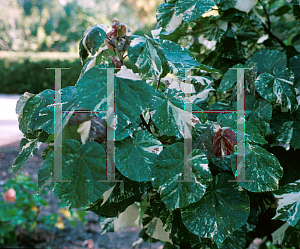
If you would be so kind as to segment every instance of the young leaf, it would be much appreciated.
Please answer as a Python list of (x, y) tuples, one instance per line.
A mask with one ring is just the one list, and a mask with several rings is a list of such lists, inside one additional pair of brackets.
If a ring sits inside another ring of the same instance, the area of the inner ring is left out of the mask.
[(157, 40), (147, 37), (138, 37), (131, 41), (131, 43), (127, 50), (129, 59), (136, 65), (140, 72), (144, 77), (147, 76), (149, 77), (154, 76), (164, 77), (170, 71), (167, 60), (163, 51)]
[(227, 156), (233, 153), (234, 151), (234, 147), (236, 143), (236, 138), (235, 134), (232, 130), (228, 129), (219, 129), (216, 133), (213, 140), (213, 152), (215, 156), (219, 158), (223, 158), (223, 156)]
[[(154, 177), (153, 186), (161, 192), (161, 198), (167, 207), (171, 210), (188, 206), (190, 204), (198, 201), (204, 194), (206, 187), (210, 182), (212, 177), (208, 167), (208, 160), (204, 153), (199, 150), (193, 150), (192, 155), (188, 155), (187, 161), (192, 169), (192, 180), (195, 182), (180, 182), (177, 180), (184, 180), (184, 143), (175, 143), (164, 149), (157, 158), (155, 165), (153, 177)], [(189, 192), (189, 196), (185, 194)]]
[(82, 65), (84, 63), (83, 62), (88, 56), (90, 53), (93, 57), (95, 55), (98, 49), (104, 42), (106, 38), (106, 33), (108, 26), (99, 23), (92, 26), (87, 30), (85, 31), (81, 40), (80, 39), (79, 48), (79, 53)]
[(186, 227), (193, 233), (201, 237), (208, 238), (212, 238), (219, 248), (226, 238), (231, 235), (233, 231), (245, 224), (250, 213), (250, 203), (248, 195), (245, 191), (239, 191), (238, 188), (237, 183), (232, 182), (228, 182), (228, 180), (234, 180), (234, 177), (224, 173), (221, 173), (214, 177), (213, 181), (207, 189), (204, 196), (199, 201), (188, 206), (182, 209), (182, 220)]

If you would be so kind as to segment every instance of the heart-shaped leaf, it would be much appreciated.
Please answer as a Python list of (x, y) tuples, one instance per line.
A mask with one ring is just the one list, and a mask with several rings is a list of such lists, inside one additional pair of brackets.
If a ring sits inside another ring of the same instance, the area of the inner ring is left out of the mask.
[[(192, 155), (188, 155), (187, 161), (192, 167), (192, 182), (181, 182), (178, 180), (184, 180), (185, 165), (184, 160), (184, 143), (175, 143), (164, 149), (157, 158), (153, 176), (154, 177), (153, 186), (160, 190), (162, 200), (170, 210), (185, 207), (194, 202), (198, 201), (204, 194), (206, 187), (210, 182), (212, 177), (208, 167), (208, 160), (204, 153), (199, 150), (193, 150)], [(189, 196), (185, 194), (189, 192)]]
[[(66, 140), (62, 145), (62, 166), (63, 180), (69, 180), (70, 182), (55, 182), (54, 193), (59, 199), (64, 201), (72, 208), (77, 208), (84, 207), (88, 204), (93, 202), (100, 198), (112, 185), (110, 182), (99, 182), (106, 180), (106, 153), (104, 148), (99, 144), (95, 142), (88, 142), (82, 145), (76, 140)], [(52, 158), (49, 159), (50, 165), (50, 170), (52, 177), (54, 170), (54, 153), (51, 153)]]
[(199, 201), (188, 206), (182, 209), (182, 220), (186, 227), (193, 233), (201, 237), (213, 239), (219, 247), (227, 237), (231, 235), (233, 231), (245, 224), (250, 213), (250, 203), (248, 195), (245, 191), (239, 191), (237, 183), (233, 182), (227, 182), (230, 180), (234, 180), (234, 177), (224, 173), (220, 173), (214, 177), (213, 181), (207, 189), (204, 196)]
[(215, 156), (219, 158), (223, 158), (223, 156), (227, 156), (233, 153), (234, 151), (234, 147), (236, 143), (236, 136), (234, 132), (232, 130), (228, 129), (219, 129), (216, 133), (213, 140), (213, 152)]

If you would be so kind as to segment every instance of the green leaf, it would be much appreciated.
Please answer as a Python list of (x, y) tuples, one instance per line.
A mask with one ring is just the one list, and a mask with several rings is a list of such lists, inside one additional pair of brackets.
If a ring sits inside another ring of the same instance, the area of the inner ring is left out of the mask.
[[(217, 92), (223, 92), (228, 90), (233, 87), (233, 86), (237, 81), (237, 70), (233, 69), (229, 69), (224, 75), (222, 79), (218, 89)], [(243, 65), (240, 63), (235, 65), (231, 68), (243, 68)]]
[(119, 141), (123, 140), (128, 137), (132, 134), (133, 134), (134, 131), (139, 131), (137, 130), (143, 129), (137, 124), (139, 123), (132, 123), (121, 131), (117, 133), (115, 133), (115, 141)]
[(289, 2), (291, 4), (296, 5), (300, 5), (300, 1), (298, 0), (287, 0), (287, 2)]
[(298, 5), (293, 5), (293, 14), (295, 18), (299, 23), (300, 21), (300, 6)]
[(260, 130), (261, 134), (265, 134), (267, 130), (269, 130), (270, 126), (270, 122), (272, 117), (272, 105), (266, 100), (261, 98), (256, 100), (254, 96), (250, 95), (248, 97), (247, 95), (245, 99), (246, 119), (249, 121), (254, 125)]
[(300, 229), (300, 213), (299, 209), (300, 205), (300, 180), (288, 184), (284, 186), (280, 189), (274, 192), (274, 194), (278, 201), (278, 207), (277, 205), (276, 215), (271, 219), (282, 220), (288, 222), (290, 225), (298, 229)]
[(142, 218), (142, 222), (144, 231), (147, 235), (155, 239), (157, 239), (163, 241), (169, 241), (170, 243), (170, 234), (172, 227), (173, 216), (171, 212), (167, 209), (165, 204), (162, 201), (158, 193), (154, 191), (151, 195), (151, 197), (150, 202)]
[[(153, 88), (142, 80), (136, 80), (119, 77), (114, 77), (115, 91), (115, 113), (116, 135), (119, 136), (123, 129), (135, 121), (137, 118), (148, 105), (151, 100)], [(80, 106), (92, 111), (103, 111), (101, 118), (105, 118), (107, 107), (107, 72), (98, 65), (87, 71), (78, 82), (77, 87), (77, 98)]]
[(121, 228), (132, 226), (132, 225), (139, 226), (138, 222), (139, 220), (139, 207), (137, 203), (133, 203), (133, 204), (127, 207), (124, 212), (120, 213), (117, 217), (113, 218), (109, 218), (103, 219), (105, 218), (100, 217), (100, 221), (102, 233), (100, 234), (103, 234), (107, 232), (113, 232), (117, 231)]
[(282, 241), (282, 245), (287, 246), (287, 247), (291, 245), (296, 246), (300, 246), (300, 230), (297, 229), (291, 226), (289, 226), (286, 230), (284, 234), (284, 237)]
[[(63, 112), (61, 118), (61, 122), (62, 124), (61, 129), (63, 129), (67, 124), (70, 118), (74, 111), (72, 110), (75, 110), (79, 108), (78, 101), (77, 103), (76, 96), (76, 87), (72, 86), (61, 89), (61, 96), (62, 110)], [(54, 106), (52, 105), (48, 105), (48, 106), (44, 108), (39, 110), (39, 115), (36, 121), (35, 128), (36, 129), (38, 128), (43, 130), (50, 134), (54, 134), (55, 120), (55, 115)]]
[[(181, 23), (176, 29), (168, 31), (165, 29), (164, 28), (160, 30), (160, 34), (157, 36), (153, 36), (154, 38), (158, 38), (158, 37), (165, 40), (170, 40), (176, 42), (181, 38), (182, 34), (186, 33), (188, 30), (189, 25), (187, 23), (181, 22)], [(170, 23), (169, 28), (169, 29), (173, 28)], [(175, 17), (177, 20), (177, 22), (179, 17)]]
[(98, 49), (104, 42), (106, 39), (106, 32), (108, 27), (105, 25), (101, 24), (97, 23), (99, 24), (92, 25), (89, 29), (85, 31), (81, 40), (80, 39), (79, 48), (79, 52), (80, 58), (82, 63), (88, 56), (90, 53), (93, 57), (94, 56)]
[[(53, 153), (54, 153), (52, 150), (51, 152), (47, 154), (46, 158), (43, 160), (45, 160), (40, 168), (39, 167), (38, 174), (38, 192), (42, 191), (43, 188), (52, 180), (49, 165), (50, 165), (50, 161), (49, 160)], [(53, 160), (53, 157), (52, 158)]]
[(271, 121), (271, 128), (276, 139), (280, 142), (284, 144), (290, 144), (293, 148), (298, 149), (300, 149), (300, 111), (296, 111), (292, 115), (288, 113), (282, 113), (275, 115), (273, 119)]
[(287, 4), (282, 6), (272, 13), (272, 15), (278, 16), (282, 16), (287, 13), (291, 10), (291, 7)]
[(192, 114), (184, 110), (184, 93), (181, 92), (174, 89), (167, 89), (164, 93), (159, 91), (155, 91), (155, 93), (152, 99), (152, 102), (149, 107), (151, 111), (155, 112), (152, 115), (152, 119), (157, 128), (165, 134), (169, 136), (175, 136), (179, 138), (183, 137), (185, 124), (190, 124), (188, 125), (194, 126), (193, 121), (189, 121), (192, 119)]
[(98, 65), (85, 72), (78, 82), (76, 86), (76, 96), (78, 100), (80, 107), (84, 108), (91, 111), (107, 111), (107, 70), (103, 69)]
[[(55, 103), (54, 102), (55, 91), (47, 89), (40, 93), (28, 99), (23, 109), (23, 114), (19, 119), (20, 125), (25, 123), (28, 128), (33, 130), (37, 130), (41, 129), (50, 134), (54, 134), (55, 121), (54, 108)], [(74, 87), (67, 87), (62, 89), (61, 88), (62, 104), (62, 111), (69, 111), (78, 108), (78, 103), (77, 103), (75, 94), (77, 89)], [(64, 112), (62, 115), (62, 128), (66, 125), (72, 113), (68, 112)]]
[[(245, 121), (245, 128), (243, 134), (244, 132), (245, 141), (251, 143), (262, 144), (266, 144), (267, 142), (261, 134), (259, 130), (256, 126), (251, 123), (247, 121)], [(238, 133), (237, 128), (237, 113), (231, 113), (227, 114), (219, 114), (217, 118), (218, 122), (222, 127), (231, 128), (236, 134)]]
[(286, 69), (280, 69), (276, 66), (273, 71), (273, 75), (269, 73), (263, 73), (256, 79), (255, 84), (256, 89), (259, 94), (268, 101), (273, 104), (279, 104), (284, 107), (289, 108), (290, 110), (294, 109), (297, 103), (296, 96), (293, 83), (293, 80), (289, 73)]
[(29, 158), (36, 154), (41, 144), (47, 140), (48, 136), (48, 134), (43, 131), (33, 131), (33, 134), (28, 134), (27, 132), (26, 137), (25, 137), (21, 139), (20, 144), (21, 151), (15, 160), (12, 166), (12, 171), (15, 172), (19, 171), (22, 168)]
[(214, 164), (215, 165), (219, 168), (223, 170), (224, 171), (232, 171), (231, 166), (231, 156), (223, 156), (222, 160), (221, 158), (214, 157), (211, 159)]
[(217, 4), (219, 8), (223, 10), (227, 10), (235, 6), (235, 5), (237, 1), (238, 0), (215, 0), (213, 1)]
[(134, 132), (132, 137), (128, 137), (128, 138), (122, 141), (116, 142), (116, 166), (121, 173), (125, 176), (132, 180), (137, 181), (152, 181), (152, 169), (154, 166), (154, 162), (161, 151), (162, 151), (163, 147), (160, 141), (154, 136), (146, 130), (139, 130), (141, 131)]
[(115, 65), (114, 65), (109, 57), (109, 55), (114, 56), (116, 55), (110, 49), (106, 49), (98, 53), (85, 63), (85, 64), (82, 69), (79, 77), (77, 81), (78, 82), (84, 73), (93, 67), (97, 65), (101, 65), (98, 67), (105, 68), (115, 68)]
[(16, 108), (16, 113), (18, 116), (19, 117), (23, 115), (23, 109), (25, 105), (29, 98), (34, 96), (36, 94), (32, 94), (28, 92), (25, 92), (24, 94), (20, 96), (19, 100), (17, 101)]
[(127, 207), (131, 205), (136, 201), (141, 201), (141, 196), (142, 198), (143, 193), (151, 188), (151, 182), (146, 183), (142, 182), (143, 183), (132, 181), (124, 177), (121, 177), (122, 183), (117, 183), (113, 189), (109, 197), (105, 202), (102, 198), (93, 203), (88, 205), (85, 209), (85, 211), (91, 211), (102, 217), (115, 217), (126, 210)]
[(37, 120), (39, 117), (40, 110), (44, 109), (45, 108), (50, 105), (54, 105), (54, 99), (55, 91), (48, 89), (40, 93), (33, 96), (28, 99), (23, 109), (23, 113), (22, 122), (23, 122), (28, 125), (26, 126), (31, 129), (36, 130), (40, 129), (41, 124), (37, 125), (36, 124)]
[(242, 249), (246, 248), (246, 242), (247, 244), (246, 235), (247, 231), (246, 229), (246, 225), (243, 225), (243, 226), (236, 230), (229, 236), (228, 236), (222, 244), (220, 248), (223, 249), (228, 249), (233, 248), (238, 249)]
[(281, 68), (285, 68), (287, 64), (287, 60), (285, 52), (281, 52), (276, 50), (269, 50), (265, 49), (256, 53), (250, 58), (246, 61), (245, 66), (247, 68), (251, 67), (251, 62), (253, 62), (257, 64), (258, 70), (258, 74), (263, 73), (267, 73), (272, 74), (275, 67)]
[(295, 76), (294, 83), (295, 87), (299, 89), (300, 91), (300, 56), (299, 55), (292, 57), (290, 60), (289, 67), (293, 72)]
[(157, 22), (160, 27), (165, 28), (169, 25), (174, 14), (175, 7), (175, 3), (163, 3), (157, 7), (156, 14)]
[(220, 173), (214, 177), (213, 181), (209, 186), (204, 196), (197, 202), (192, 204), (187, 207), (182, 209), (182, 219), (186, 227), (193, 233), (201, 237), (208, 238), (213, 238), (217, 245), (219, 247), (227, 237), (231, 235), (233, 231), (245, 224), (250, 213), (250, 203), (248, 195), (245, 191), (239, 191), (237, 183), (233, 182), (227, 182), (230, 180), (234, 180), (234, 177), (224, 173)]
[(154, 170), (154, 177), (153, 186), (160, 191), (162, 200), (170, 210), (185, 207), (192, 203), (197, 202), (204, 194), (206, 188), (212, 177), (208, 167), (208, 160), (204, 153), (199, 150), (193, 150), (192, 155), (188, 155), (188, 160), (192, 168), (192, 178), (196, 182), (176, 182), (179, 180), (184, 180), (184, 143), (175, 143), (164, 149), (157, 158)]
[(159, 44), (157, 40), (147, 37), (139, 37), (131, 41), (130, 45), (127, 49), (129, 59), (136, 65), (140, 73), (145, 77), (158, 76), (162, 78), (167, 75), (170, 71), (167, 60), (162, 49)]
[[(245, 146), (244, 162), (245, 172), (245, 180), (249, 180), (252, 182), (242, 182), (238, 183), (244, 188), (252, 192), (263, 192), (277, 190), (279, 186), (279, 181), (283, 175), (283, 169), (280, 164), (279, 160), (274, 155), (270, 153), (265, 149), (257, 145), (246, 143)], [(237, 175), (237, 165), (236, 153), (232, 154), (231, 163), (232, 169), (234, 174)]]
[(194, 148), (202, 150), (206, 155), (209, 158), (207, 159), (211, 159), (213, 157), (215, 157), (213, 153), (213, 139), (215, 134), (221, 127), (220, 125), (216, 123), (211, 123), (213, 124), (210, 124), (198, 138), (195, 144)]
[(182, 47), (174, 42), (167, 40), (159, 40), (158, 42), (159, 44), (162, 48), (166, 58), (173, 73), (178, 73), (176, 72), (180, 69), (191, 68), (197, 67), (201, 65), (195, 58), (193, 54), (187, 49)]
[(214, 6), (215, 6), (215, 2), (212, 0), (199, 1), (195, 0), (188, 1), (184, 0), (178, 0), (175, 4), (175, 13), (178, 17), (181, 14), (183, 14), (183, 19), (185, 23), (195, 20), (200, 17)]
[[(88, 142), (82, 145), (76, 140), (66, 140), (62, 145), (62, 164), (63, 180), (69, 180), (70, 182), (55, 182), (54, 192), (57, 197), (72, 208), (76, 208), (85, 207), (86, 205), (95, 201), (107, 190), (112, 186), (110, 182), (98, 182), (106, 180), (106, 153), (104, 148), (99, 144), (95, 142)], [(49, 159), (50, 163), (50, 169), (52, 176), (54, 172), (54, 153), (53, 156)]]

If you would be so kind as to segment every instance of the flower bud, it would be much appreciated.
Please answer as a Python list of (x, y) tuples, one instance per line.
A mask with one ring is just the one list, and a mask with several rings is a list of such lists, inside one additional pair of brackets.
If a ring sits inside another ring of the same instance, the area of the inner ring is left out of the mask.
[(16, 198), (16, 191), (12, 188), (11, 188), (5, 192), (4, 199), (8, 202), (15, 202)]

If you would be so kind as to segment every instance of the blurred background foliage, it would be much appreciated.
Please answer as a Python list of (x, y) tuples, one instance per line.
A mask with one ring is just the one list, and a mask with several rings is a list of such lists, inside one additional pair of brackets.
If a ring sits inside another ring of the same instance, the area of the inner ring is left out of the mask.
[(38, 93), (46, 89), (53, 89), (54, 81), (54, 70), (46, 70), (45, 67), (60, 67), (64, 68), (69, 67), (70, 69), (62, 73), (62, 87), (73, 85), (76, 83), (82, 67), (79, 60), (78, 49), (79, 42), (85, 30), (97, 23), (102, 23), (111, 27), (113, 18), (117, 18), (121, 22), (126, 23), (135, 34), (140, 35), (144, 34), (151, 35), (151, 30), (155, 29), (156, 21), (156, 7), (164, 1), (160, 0), (112, 0), (106, 1), (102, 0), (98, 1), (94, 0), (85, 1), (71, 0), (0, 0), (0, 61), (1, 93), (17, 93), (22, 94), (26, 91), (33, 93)]
[(155, 0), (120, 0), (100, 1), (92, 0), (88, 1), (68, 0), (1, 0), (0, 5), (0, 50), (19, 51), (47, 51), (74, 52), (78, 51), (78, 42), (87, 28), (96, 23), (102, 23), (111, 26), (112, 19), (116, 17), (121, 22), (125, 23), (131, 28), (134, 33), (141, 33), (150, 34), (150, 30), (154, 29), (156, 21), (155, 14), (156, 8), (163, 1)]

